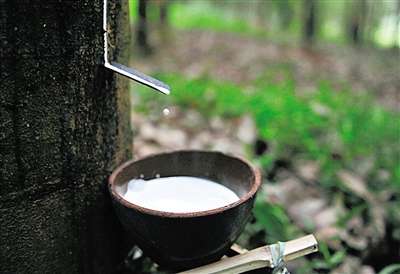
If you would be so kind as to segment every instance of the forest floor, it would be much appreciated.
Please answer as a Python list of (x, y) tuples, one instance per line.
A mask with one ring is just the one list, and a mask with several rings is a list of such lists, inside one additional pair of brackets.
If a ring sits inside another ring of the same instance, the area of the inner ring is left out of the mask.
[(368, 92), (375, 96), (378, 102), (392, 109), (400, 109), (400, 53), (399, 49), (387, 50), (379, 50), (375, 48), (328, 45), (319, 45), (312, 48), (277, 44), (267, 40), (235, 34), (196, 30), (198, 31), (186, 31), (172, 32), (152, 36), (153, 54), (146, 57), (132, 58), (132, 64), (145, 71), (152, 72), (177, 72), (191, 78), (208, 75), (214, 78), (242, 84), (251, 82), (266, 73), (274, 73), (278, 82), (281, 74), (289, 73), (293, 76), (299, 91), (306, 91), (325, 81), (334, 85), (338, 89), (349, 87), (355, 92)]
[[(161, 151), (180, 149), (211, 149), (248, 157), (263, 169), (265, 177), (264, 190), (257, 196), (265, 203), (257, 203), (255, 210), (256, 221), (248, 226), (238, 243), (251, 248), (276, 241), (289, 239), (305, 233), (314, 233), (321, 242), (321, 253), (310, 260), (302, 259), (288, 265), (292, 273), (356, 273), (369, 274), (378, 273), (384, 266), (398, 262), (400, 239), (400, 232), (393, 228), (397, 221), (388, 220), (394, 202), (398, 206), (398, 193), (390, 188), (386, 191), (372, 191), (368, 175), (374, 173), (374, 180), (388, 181), (394, 177), (385, 167), (376, 168), (369, 157), (356, 160), (360, 162), (353, 166), (342, 165), (334, 171), (339, 185), (327, 185), (324, 180), (333, 164), (327, 169), (318, 158), (296, 154), (274, 153), (277, 144), (265, 137), (251, 111), (238, 99), (227, 98), (222, 112), (213, 112), (219, 105), (207, 104), (214, 95), (210, 90), (227, 85), (233, 88), (237, 86), (251, 93), (260, 79), (279, 86), (290, 78), (294, 83), (296, 97), (309, 96), (322, 85), (328, 85), (339, 94), (343, 89), (373, 97), (374, 102), (390, 112), (396, 112), (399, 108), (400, 73), (398, 65), (399, 57), (398, 52), (379, 52), (375, 50), (327, 46), (311, 48), (293, 47), (275, 44), (264, 40), (230, 34), (204, 31), (183, 31), (159, 36), (169, 40), (152, 37), (152, 55), (131, 59), (131, 66), (146, 73), (160, 75), (162, 79), (171, 84), (173, 97), (175, 85), (187, 93), (196, 92), (196, 97), (167, 101), (154, 97), (150, 100), (143, 99), (150, 90), (140, 91), (137, 85), (132, 85), (133, 106), (132, 121), (135, 134), (134, 143), (134, 156), (138, 158)], [(340, 111), (320, 104), (311, 104), (313, 111), (322, 117)], [(344, 152), (330, 152), (331, 162), (343, 157)], [(296, 142), (297, 136), (278, 135), (277, 138), (290, 138), (289, 142)], [(263, 160), (268, 153), (273, 154), (271, 163), (265, 164)], [(161, 115), (164, 107), (169, 107), (170, 115)], [(207, 79), (209, 84), (199, 87), (201, 79)], [(205, 107), (198, 102), (188, 101), (205, 100)], [(236, 109), (245, 109), (236, 116)], [(207, 89), (198, 93), (196, 89)], [(213, 80), (225, 83), (221, 85)]]

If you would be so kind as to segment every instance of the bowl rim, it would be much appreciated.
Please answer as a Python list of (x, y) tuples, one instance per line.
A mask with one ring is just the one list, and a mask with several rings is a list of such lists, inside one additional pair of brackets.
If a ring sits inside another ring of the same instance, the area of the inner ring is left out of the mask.
[[(113, 198), (126, 207), (136, 210), (143, 213), (156, 216), (176, 218), (182, 218), (207, 216), (220, 213), (245, 203), (256, 194), (261, 184), (261, 174), (259, 169), (254, 167), (249, 161), (241, 157), (218, 151), (208, 150), (174, 150), (165, 152), (151, 154), (141, 158), (129, 160), (118, 166), (108, 178), (108, 188)], [(209, 153), (220, 154), (225, 157), (229, 157), (240, 161), (249, 167), (254, 176), (254, 181), (249, 191), (237, 201), (214, 209), (204, 211), (188, 212), (180, 213), (156, 210), (140, 206), (124, 199), (115, 189), (115, 185), (116, 177), (127, 168), (136, 162), (158, 156), (179, 153)]]

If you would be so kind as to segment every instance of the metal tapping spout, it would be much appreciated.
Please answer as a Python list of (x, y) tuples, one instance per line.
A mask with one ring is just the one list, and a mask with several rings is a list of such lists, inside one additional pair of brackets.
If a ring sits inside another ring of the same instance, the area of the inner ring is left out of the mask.
[(107, 0), (104, 0), (103, 5), (103, 19), (104, 41), (104, 66), (137, 82), (152, 88), (164, 94), (170, 94), (170, 87), (166, 84), (158, 80), (127, 66), (111, 61), (109, 61), (108, 56), (108, 34), (110, 30), (108, 29), (107, 14)]

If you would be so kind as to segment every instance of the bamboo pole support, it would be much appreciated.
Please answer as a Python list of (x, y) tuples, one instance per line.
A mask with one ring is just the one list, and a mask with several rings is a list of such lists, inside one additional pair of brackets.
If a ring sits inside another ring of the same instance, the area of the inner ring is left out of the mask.
[[(227, 258), (221, 260), (210, 264), (193, 269), (178, 273), (181, 274), (235, 274), (266, 267), (272, 267), (271, 245), (268, 245), (245, 252), (242, 254)], [(286, 262), (306, 255), (318, 251), (318, 244), (316, 238), (312, 235), (308, 235), (297, 239), (285, 242), (285, 248), (283, 256), (283, 260)]]

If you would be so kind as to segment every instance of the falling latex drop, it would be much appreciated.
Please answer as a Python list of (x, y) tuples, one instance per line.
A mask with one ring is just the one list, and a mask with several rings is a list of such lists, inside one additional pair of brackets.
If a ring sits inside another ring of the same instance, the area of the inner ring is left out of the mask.
[(163, 111), (162, 110), (164, 116), (168, 116), (170, 114), (170, 110), (168, 108), (164, 108)]

